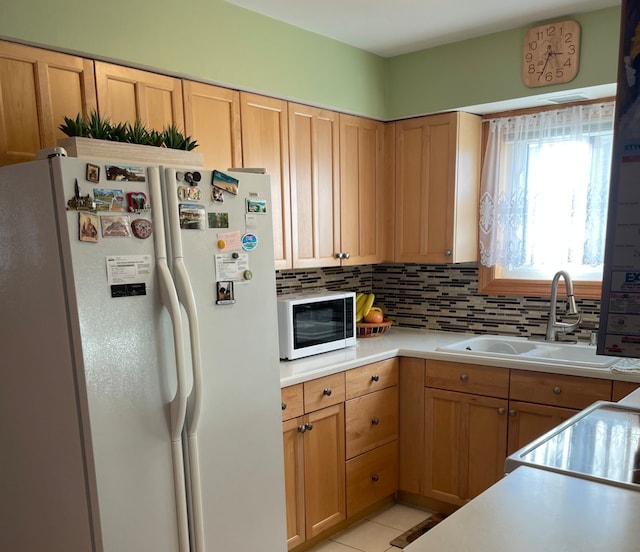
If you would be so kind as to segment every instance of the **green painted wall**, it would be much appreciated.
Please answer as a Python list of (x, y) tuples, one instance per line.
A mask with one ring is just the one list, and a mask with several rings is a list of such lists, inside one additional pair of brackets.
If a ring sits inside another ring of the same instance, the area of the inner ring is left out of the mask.
[(388, 60), (388, 119), (395, 119), (468, 106), (611, 83), (616, 82), (620, 17), (620, 7), (615, 7), (567, 17), (576, 20), (581, 24), (581, 56), (579, 73), (572, 82), (559, 85), (530, 89), (523, 84), (521, 58), (525, 33), (532, 25), (400, 56)]
[(55, 0), (1, 0), (0, 5), (0, 36), (84, 54), (194, 77), (201, 80), (322, 106), (331, 106), (342, 111), (384, 118), (386, 108), (384, 59), (350, 46), (294, 27), (217, 0)]
[(541, 89), (526, 89), (520, 78), (520, 54), (526, 27), (386, 59), (231, 5), (221, 0), (110, 0), (100, 2), (96, 0), (4, 0), (0, 6), (0, 37), (31, 43), (183, 76), (347, 112), (388, 120), (548, 92), (615, 82), (617, 57), (620, 8), (611, 8), (574, 16), (582, 25), (582, 55), (579, 75), (572, 83)]

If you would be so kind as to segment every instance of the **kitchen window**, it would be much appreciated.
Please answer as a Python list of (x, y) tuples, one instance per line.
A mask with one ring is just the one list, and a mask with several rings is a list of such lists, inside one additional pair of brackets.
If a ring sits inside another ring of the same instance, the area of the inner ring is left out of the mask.
[(603, 266), (615, 106), (613, 100), (531, 113), (514, 114), (489, 120), (482, 176), (480, 206), (480, 292), (489, 293), (544, 296), (549, 294), (550, 280), (558, 270), (565, 270), (571, 274), (576, 287), (576, 295), (586, 298), (599, 298)]

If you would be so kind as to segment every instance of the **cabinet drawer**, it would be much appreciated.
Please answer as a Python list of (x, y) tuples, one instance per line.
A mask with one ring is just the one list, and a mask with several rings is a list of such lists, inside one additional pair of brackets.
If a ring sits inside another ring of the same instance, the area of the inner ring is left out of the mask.
[(344, 402), (345, 398), (345, 373), (340, 373), (312, 380), (304, 383), (304, 409), (305, 413), (311, 412), (326, 407)]
[(346, 372), (346, 398), (349, 399), (380, 390), (389, 387), (396, 386), (398, 382), (398, 366), (399, 362), (398, 358), (393, 358), (359, 367)]
[(303, 384), (297, 384), (292, 386), (283, 388), (281, 390), (281, 398), (282, 422), (296, 417), (302, 416), (304, 412), (303, 397)]
[(581, 409), (586, 407), (598, 400), (604, 400), (608, 401), (611, 399), (612, 381), (573, 376), (516, 370), (512, 370), (511, 377), (511, 386), (510, 399), (534, 403), (538, 403), (569, 408)]
[(509, 391), (509, 369), (503, 368), (434, 360), (427, 360), (426, 365), (425, 385), (429, 387), (502, 398), (507, 398)]
[(398, 456), (397, 441), (393, 441), (346, 462), (346, 476), (347, 518), (351, 516), (389, 495), (393, 494), (397, 490), (398, 474)]
[(351, 458), (397, 438), (398, 434), (398, 396), (397, 387), (393, 387), (346, 401), (345, 406), (346, 432), (346, 455), (347, 459)]
[(613, 381), (612, 398), (611, 400), (616, 402), (620, 400), (640, 387), (640, 383), (633, 382), (619, 381)]

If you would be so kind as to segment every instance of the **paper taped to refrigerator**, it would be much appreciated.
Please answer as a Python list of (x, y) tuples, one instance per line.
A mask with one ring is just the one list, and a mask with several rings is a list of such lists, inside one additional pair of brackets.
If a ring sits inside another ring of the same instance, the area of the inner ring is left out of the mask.
[(244, 274), (249, 268), (249, 254), (235, 254), (235, 258), (232, 254), (215, 254), (216, 280), (219, 281), (223, 281), (246, 282)]
[(106, 258), (107, 278), (110, 285), (118, 284), (137, 283), (144, 283), (150, 286), (151, 282), (153, 260), (151, 255), (124, 255), (120, 256), (111, 256)]

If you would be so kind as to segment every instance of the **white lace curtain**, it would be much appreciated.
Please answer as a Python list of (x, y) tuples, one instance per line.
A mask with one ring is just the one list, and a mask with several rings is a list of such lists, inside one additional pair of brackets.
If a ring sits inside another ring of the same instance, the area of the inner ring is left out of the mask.
[(611, 159), (614, 101), (491, 120), (481, 183), (480, 222), (480, 255), (483, 266), (503, 265), (513, 267), (564, 267), (574, 265), (597, 266), (603, 264), (606, 218)]

